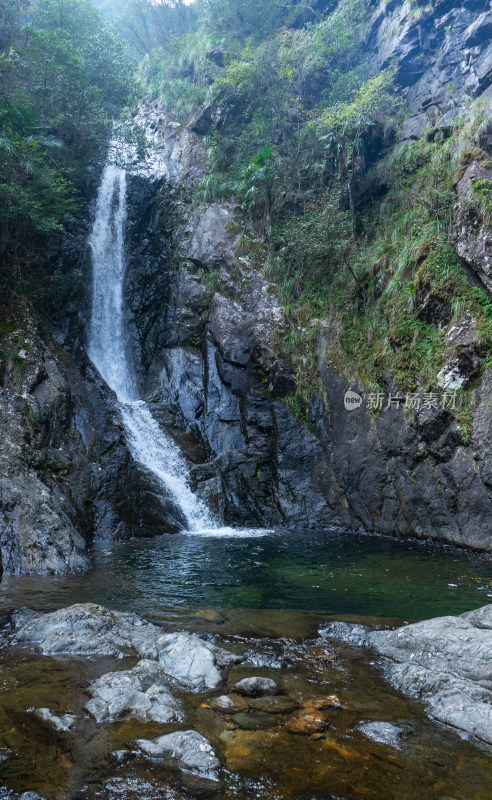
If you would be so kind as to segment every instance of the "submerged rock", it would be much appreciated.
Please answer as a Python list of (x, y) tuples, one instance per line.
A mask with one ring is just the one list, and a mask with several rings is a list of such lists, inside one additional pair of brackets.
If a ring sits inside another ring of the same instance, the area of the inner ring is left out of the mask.
[(232, 716), (232, 721), (242, 729), (249, 731), (254, 731), (267, 729), (279, 726), (279, 719), (272, 714), (260, 712), (256, 713), (238, 713)]
[(239, 692), (254, 697), (275, 694), (278, 690), (277, 683), (273, 680), (265, 677), (255, 676), (254, 677), (246, 678), (239, 681), (235, 684), (235, 690)]
[(214, 609), (201, 609), (192, 615), (204, 621), (209, 622), (216, 624), (220, 624), (224, 623), (225, 619), (224, 615), (218, 611)]
[(359, 730), (370, 738), (379, 743), (386, 744), (396, 747), (400, 747), (400, 740), (404, 737), (405, 733), (404, 729), (388, 722), (368, 722), (360, 725)]
[(27, 791), (29, 792), (25, 792), (20, 796), (19, 800), (44, 800), (40, 795), (35, 792), (31, 791)]
[(427, 620), (393, 630), (373, 631), (344, 623), (332, 623), (323, 631), (326, 636), (372, 647), (385, 658), (385, 671), (392, 684), (410, 696), (422, 699), (431, 715), (442, 722), (449, 724), (492, 744), (492, 663), (490, 657), (492, 650), (492, 604), (457, 616), (447, 616)]
[(178, 768), (193, 775), (210, 780), (218, 781), (220, 764), (213, 747), (207, 739), (194, 730), (174, 732), (157, 738), (153, 740), (140, 739), (136, 740), (136, 745), (147, 756), (154, 759), (170, 758), (175, 761)]
[(142, 660), (132, 670), (108, 673), (92, 683), (87, 690), (93, 697), (86, 705), (87, 711), (99, 722), (115, 720), (127, 716), (135, 717), (144, 721), (151, 721), (163, 723), (182, 720), (184, 716), (176, 699), (172, 696), (160, 666), (154, 661)]
[(306, 700), (303, 705), (306, 707), (310, 707), (314, 708), (318, 710), (322, 710), (328, 708), (342, 708), (343, 705), (337, 695), (332, 694), (330, 695), (313, 697)]
[(40, 720), (48, 725), (57, 731), (68, 731), (76, 725), (78, 719), (76, 715), (68, 713), (61, 715), (57, 715), (48, 708), (39, 708), (34, 711), (35, 716)]
[(275, 696), (271, 697), (252, 698), (249, 704), (252, 709), (272, 714), (286, 714), (291, 713), (297, 709), (299, 705), (296, 701), (286, 696)]
[(289, 719), (286, 725), (286, 729), (289, 733), (301, 735), (311, 735), (322, 731), (330, 727), (327, 720), (313, 709), (305, 711), (304, 710)]
[(136, 614), (109, 610), (95, 603), (78, 604), (46, 614), (30, 614), (23, 610), (12, 615), (12, 621), (15, 628), (14, 641), (34, 643), (43, 654), (99, 655), (122, 656), (136, 651), (144, 660), (158, 662), (159, 673), (174, 680), (186, 688), (196, 691), (217, 687), (222, 681), (221, 669), (239, 661), (243, 658), (228, 652), (194, 634), (186, 633), (163, 633), (162, 629), (144, 620)]

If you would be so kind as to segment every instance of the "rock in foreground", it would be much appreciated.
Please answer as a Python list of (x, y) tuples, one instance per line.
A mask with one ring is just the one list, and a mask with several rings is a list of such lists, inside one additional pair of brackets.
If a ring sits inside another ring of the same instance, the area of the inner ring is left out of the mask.
[(413, 697), (422, 699), (431, 715), (441, 721), (467, 732), (492, 745), (492, 604), (479, 609), (456, 616), (448, 616), (427, 620), (390, 631), (374, 631), (344, 623), (331, 623), (322, 633), (331, 637), (369, 646), (388, 659), (385, 664), (386, 673), (393, 685)]
[(170, 758), (175, 760), (178, 768), (199, 778), (218, 781), (220, 763), (210, 742), (194, 730), (174, 732), (157, 738), (153, 740), (140, 739), (135, 742), (143, 753), (151, 758)]
[(15, 628), (14, 641), (36, 644), (39, 650), (46, 655), (66, 654), (75, 655), (98, 655), (121, 656), (137, 653), (142, 659), (157, 662), (161, 673), (188, 689), (198, 691), (217, 687), (222, 681), (221, 669), (239, 661), (240, 657), (226, 651), (194, 634), (186, 633), (165, 633), (162, 629), (144, 620), (136, 614), (112, 611), (96, 604), (88, 603), (75, 605), (45, 614), (22, 610), (13, 614), (12, 619)]
[(88, 712), (99, 722), (116, 720), (126, 716), (134, 717), (143, 721), (151, 721), (163, 723), (183, 720), (183, 715), (179, 703), (172, 695), (159, 665), (155, 661), (141, 660), (132, 670), (108, 673), (92, 683), (88, 690), (93, 698), (85, 705)]

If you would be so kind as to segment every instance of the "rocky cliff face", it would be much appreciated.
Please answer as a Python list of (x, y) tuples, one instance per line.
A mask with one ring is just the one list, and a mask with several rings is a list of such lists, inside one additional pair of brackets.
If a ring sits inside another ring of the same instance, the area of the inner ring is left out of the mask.
[[(231, 206), (215, 204), (187, 214), (179, 236), (179, 257), (168, 285), (162, 350), (154, 355), (144, 386), (157, 414), (180, 435), (200, 444), (193, 473), (198, 489), (228, 520), (243, 523), (317, 525), (332, 520), (403, 536), (433, 537), (484, 550), (492, 549), (492, 513), (490, 469), (491, 378), (487, 372), (480, 378), (483, 355), (473, 318), (467, 315), (452, 323), (449, 316), (444, 322), (448, 360), (439, 377), (440, 388), (474, 387), (466, 421), (421, 392), (419, 409), (406, 409), (403, 402), (386, 402), (400, 393), (391, 375), (385, 375), (383, 408), (373, 411), (360, 377), (334, 367), (331, 357), (336, 344), (328, 327), (322, 329), (316, 355), (325, 393), (311, 396), (308, 424), (300, 423), (282, 399), (294, 390), (293, 372), (273, 351), (270, 332), (281, 323), (282, 312), (275, 300), (274, 291), (241, 254), (237, 239), (243, 224)], [(422, 136), (447, 138), (471, 101), (481, 97), (483, 109), (489, 107), (491, 49), (489, 31), (492, 17), (489, 4), (466, 2), (459, 4), (441, 3), (415, 8), (409, 3), (382, 4), (375, 12), (366, 45), (380, 69), (395, 62), (410, 114), (398, 136), (399, 141)], [(475, 160), (457, 183), (457, 202), (453, 236), (456, 252), (469, 271), (470, 280), (490, 288), (487, 221), (470, 202), (470, 184), (476, 179), (489, 179), (487, 168)], [(175, 180), (195, 187), (203, 154), (202, 136), (221, 123), (221, 109), (206, 107), (181, 134), (154, 106), (145, 113), (157, 137), (166, 142)], [(343, 403), (346, 390), (358, 392), (363, 401), (350, 412)], [(485, 134), (477, 154), (483, 160), (491, 150)], [(440, 311), (429, 307), (431, 317)]]
[[(271, 333), (283, 320), (273, 287), (238, 253), (241, 222), (232, 206), (214, 204), (191, 212), (181, 205), (181, 222), (174, 234), (177, 249), (164, 272), (156, 261), (152, 270), (147, 259), (130, 258), (129, 301), (138, 310), (144, 286), (153, 300), (146, 305), (154, 311), (141, 318), (136, 350), (147, 367), (143, 380), (144, 392), (155, 413), (196, 464), (191, 472), (197, 490), (225, 521), (240, 524), (313, 526), (334, 522), (404, 536), (432, 537), (486, 550), (491, 548), (492, 515), (489, 444), (492, 409), (492, 382), (486, 375), (474, 393), (472, 444), (468, 443), (454, 414), (430, 400), (418, 410), (406, 410), (400, 401), (375, 412), (368, 409), (368, 397), (355, 410), (347, 410), (343, 401), (348, 388), (364, 395), (363, 382), (356, 376), (341, 375), (330, 362), (332, 347), (329, 328), (323, 329), (318, 344), (318, 365), (327, 395), (312, 395), (308, 424), (299, 422), (283, 399), (296, 389), (292, 369), (273, 352)], [(466, 320), (449, 331), (450, 353), (462, 355), (474, 345), (472, 321)], [(160, 192), (167, 196), (170, 187), (161, 185), (150, 191), (135, 217), (149, 219)], [(169, 231), (157, 226), (164, 241), (156, 249), (162, 253), (169, 249)], [(398, 388), (387, 375), (387, 393), (398, 396)], [(141, 236), (134, 237), (133, 250), (141, 248)], [(175, 153), (180, 144), (179, 136), (172, 146)], [(194, 140), (187, 133), (186, 148)]]

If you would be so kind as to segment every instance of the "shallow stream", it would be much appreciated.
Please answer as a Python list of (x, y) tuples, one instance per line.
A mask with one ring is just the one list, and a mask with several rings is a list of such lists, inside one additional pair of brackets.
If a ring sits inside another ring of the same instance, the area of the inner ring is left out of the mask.
[[(1, 585), (1, 609), (8, 630), (8, 613), (21, 605), (46, 610), (88, 600), (115, 609), (136, 611), (172, 629), (195, 631), (211, 635), (227, 649), (248, 654), (248, 662), (231, 668), (222, 687), (198, 695), (172, 688), (186, 706), (186, 728), (194, 728), (213, 742), (224, 766), (221, 787), (200, 784), (167, 766), (131, 755), (134, 738), (151, 737), (184, 727), (128, 720), (98, 725), (83, 711), (88, 681), (111, 670), (133, 667), (137, 658), (42, 657), (31, 646), (8, 646), (5, 638), (0, 655), (0, 756), (0, 798), (14, 797), (30, 789), (48, 800), (155, 800), (197, 797), (278, 800), (325, 800), (329, 798), (394, 800), (489, 800), (492, 795), (492, 757), (485, 748), (426, 718), (421, 706), (398, 693), (384, 679), (380, 665), (365, 650), (324, 641), (317, 633), (328, 618), (353, 619), (372, 625), (397, 625), (407, 621), (463, 611), (485, 604), (492, 593), (492, 560), (488, 557), (473, 555), (450, 547), (333, 532), (280, 531), (257, 537), (206, 536), (182, 534), (126, 543), (101, 543), (94, 548), (94, 568), (88, 575), (68, 578), (7, 576)], [(248, 714), (243, 726), (209, 707), (210, 700), (232, 687), (239, 678), (257, 674), (274, 678), (287, 696), (301, 705), (316, 695), (338, 694), (343, 708), (325, 710), (328, 729), (318, 735), (293, 735), (284, 728), (289, 715)], [(360, 723), (371, 720), (404, 722), (410, 733), (398, 748), (374, 742), (359, 730)], [(80, 723), (71, 731), (58, 733), (34, 717), (32, 709), (46, 706), (58, 713), (70, 711), (80, 715)], [(120, 760), (114, 754), (125, 749), (130, 754)]]

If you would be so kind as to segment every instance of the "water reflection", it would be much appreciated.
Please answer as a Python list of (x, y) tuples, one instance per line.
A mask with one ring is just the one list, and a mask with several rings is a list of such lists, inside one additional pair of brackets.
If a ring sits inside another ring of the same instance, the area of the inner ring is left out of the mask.
[(93, 548), (94, 567), (88, 575), (72, 577), (6, 576), (1, 586), (1, 603), (4, 610), (22, 605), (51, 608), (76, 602), (89, 601), (116, 608), (135, 610), (145, 614), (196, 607), (287, 609), (326, 614), (358, 614), (415, 619), (450, 613), (456, 614), (488, 602), (492, 594), (492, 562), (490, 557), (471, 554), (451, 547), (395, 540), (385, 537), (356, 535), (338, 530), (320, 532), (283, 530), (258, 538), (229, 537), (221, 539), (182, 534), (124, 543), (101, 543)]

